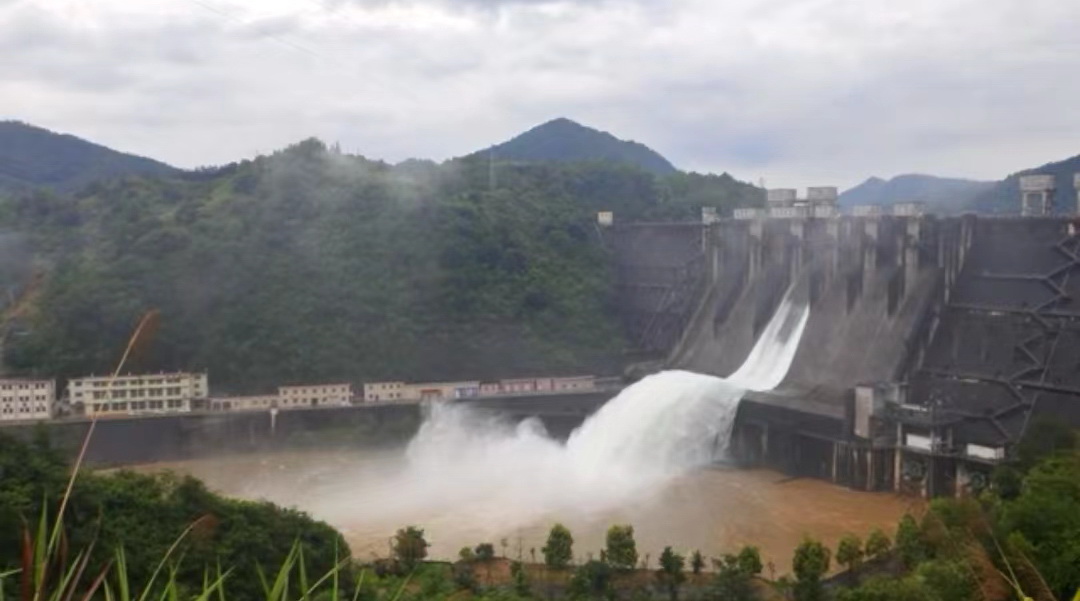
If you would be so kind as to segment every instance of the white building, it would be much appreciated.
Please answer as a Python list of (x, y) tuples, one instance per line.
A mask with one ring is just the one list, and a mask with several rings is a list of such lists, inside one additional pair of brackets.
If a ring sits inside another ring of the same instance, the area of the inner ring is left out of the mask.
[(418, 400), (419, 396), (412, 398), (413, 391), (412, 387), (401, 381), (389, 381), (383, 382), (363, 383), (363, 396), (365, 402), (390, 402), (395, 401)]
[(279, 387), (279, 408), (286, 409), (307, 406), (313, 407), (320, 406), (346, 406), (351, 404), (352, 398), (352, 391), (351, 384), (307, 384), (309, 385), (285, 386)]
[(217, 397), (210, 399), (209, 407), (213, 411), (249, 411), (268, 410), (279, 407), (279, 397), (276, 395), (255, 395), (249, 396)]
[(55, 381), (51, 380), (16, 379), (0, 379), (0, 421), (49, 419), (52, 415), (55, 398)]
[(72, 379), (68, 385), (69, 401), (74, 408), (81, 407), (85, 415), (106, 414), (124, 414), (188, 412), (205, 404), (208, 394), (208, 379), (206, 373), (178, 373), (166, 373), (118, 376), (94, 376)]

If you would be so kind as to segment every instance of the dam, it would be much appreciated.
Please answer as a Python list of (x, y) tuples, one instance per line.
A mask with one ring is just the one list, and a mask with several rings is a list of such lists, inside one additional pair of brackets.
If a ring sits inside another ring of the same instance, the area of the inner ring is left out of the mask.
[(669, 368), (725, 376), (743, 362), (788, 290), (797, 290), (810, 306), (810, 316), (788, 374), (775, 389), (746, 392), (738, 411), (731, 442), (732, 454), (744, 465), (767, 465), (794, 475), (825, 479), (861, 490), (893, 490), (919, 496), (972, 495), (987, 486), (993, 466), (1010, 458), (1015, 444), (1033, 421), (1047, 419), (1080, 427), (1080, 306), (1074, 300), (1080, 292), (1080, 241), (1074, 216), (985, 217), (970, 215), (940, 218), (920, 213), (848, 216), (752, 210), (740, 218), (676, 224), (615, 223), (604, 233), (617, 258), (623, 323), (637, 344), (662, 358), (640, 372)]

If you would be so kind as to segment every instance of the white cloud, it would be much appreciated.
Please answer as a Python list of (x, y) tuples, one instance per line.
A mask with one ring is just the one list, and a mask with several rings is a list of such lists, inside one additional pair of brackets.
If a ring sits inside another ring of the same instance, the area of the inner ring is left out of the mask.
[(17, 118), (185, 166), (227, 162), (315, 135), (368, 155), (393, 160), (414, 156), (444, 159), (497, 142), (549, 118), (564, 116), (650, 145), (684, 168), (730, 172), (745, 179), (767, 178), (770, 185), (853, 184), (865, 177), (914, 171), (987, 178), (1080, 152), (1080, 122), (1070, 115), (1080, 84), (1072, 75), (1080, 65), (1079, 4), (1054, 0), (905, 0), (682, 0), (662, 3), (643, 0), (259, 0), (7, 0), (0, 3), (0, 117)]

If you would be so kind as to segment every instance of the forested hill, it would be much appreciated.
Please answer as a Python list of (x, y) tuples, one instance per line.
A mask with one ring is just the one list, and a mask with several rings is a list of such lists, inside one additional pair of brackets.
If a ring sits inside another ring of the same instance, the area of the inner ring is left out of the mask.
[(936, 211), (960, 210), (967, 206), (976, 195), (993, 187), (995, 183), (962, 179), (948, 178), (917, 174), (899, 175), (889, 180), (872, 177), (861, 184), (842, 193), (839, 199), (841, 205), (847, 207), (858, 205), (889, 205), (900, 202), (924, 202)]
[(232, 165), (200, 178), (125, 179), (90, 185), (74, 196), (38, 191), (0, 200), (0, 226), (30, 240), (43, 275), (24, 309), (19, 335), (7, 338), (5, 364), (14, 371), (63, 377), (111, 370), (139, 316), (152, 308), (161, 312), (153, 344), (137, 352), (131, 369), (208, 369), (215, 391), (259, 392), (287, 382), (480, 377), (520, 374), (605, 372), (619, 369), (626, 347), (613, 309), (612, 272), (595, 223), (596, 210), (613, 209), (619, 219), (697, 219), (703, 203), (729, 214), (733, 207), (763, 204), (763, 192), (729, 177), (676, 173), (664, 178), (613, 163), (531, 163), (504, 165), (492, 190), (486, 160), (457, 160), (440, 165), (415, 160), (395, 166), (329, 151), (320, 141), (309, 140), (267, 157)]
[(16, 121), (0, 121), (0, 192), (43, 187), (61, 191), (74, 191), (91, 182), (130, 175), (160, 176), (173, 174), (177, 171), (168, 165), (146, 158), (118, 152), (73, 136), (58, 133)]
[(1018, 213), (1020, 209), (1019, 177), (1028, 174), (1054, 174), (1056, 183), (1056, 202), (1057, 212), (1064, 213), (1076, 212), (1076, 189), (1074, 185), (1074, 174), (1080, 172), (1080, 155), (1060, 161), (1046, 164), (1041, 167), (1026, 169), (1008, 176), (1005, 180), (998, 182), (991, 188), (974, 197), (970, 203), (970, 208), (982, 213)]
[(474, 154), (498, 161), (605, 161), (634, 166), (658, 175), (668, 175), (676, 172), (676, 168), (665, 158), (650, 148), (638, 142), (621, 140), (609, 133), (584, 126), (565, 118), (559, 118), (533, 128), (505, 142)]

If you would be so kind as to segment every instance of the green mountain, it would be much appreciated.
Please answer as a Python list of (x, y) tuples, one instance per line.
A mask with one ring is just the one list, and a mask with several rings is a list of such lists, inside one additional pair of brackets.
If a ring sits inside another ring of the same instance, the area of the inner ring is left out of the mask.
[(0, 121), (0, 192), (43, 187), (59, 191), (75, 191), (91, 182), (132, 175), (157, 176), (173, 174), (178, 170), (165, 164), (146, 158), (118, 152), (70, 135), (56, 133), (18, 121)]
[(984, 213), (1019, 213), (1020, 207), (1019, 176), (1031, 174), (1053, 174), (1057, 185), (1056, 196), (1056, 211), (1062, 213), (1073, 213), (1077, 211), (1077, 191), (1074, 185), (1074, 173), (1080, 173), (1080, 155), (1060, 161), (1049, 163), (1036, 168), (1026, 169), (1015, 173), (974, 197), (969, 203), (970, 209)]
[(612, 264), (596, 224), (596, 211), (614, 209), (617, 219), (699, 219), (702, 203), (729, 214), (734, 207), (763, 205), (763, 191), (726, 175), (672, 174), (663, 178), (621, 163), (510, 162), (501, 166), (496, 187), (491, 187), (488, 161), (479, 156), (441, 164), (414, 160), (396, 166), (336, 152), (310, 139), (274, 154), (186, 178), (125, 178), (94, 184), (73, 195), (39, 190), (0, 200), (0, 231), (15, 232), (33, 248), (34, 262), (45, 270), (21, 317), (20, 332), (4, 345), (5, 363), (12, 371), (65, 377), (111, 370), (141, 314), (156, 309), (161, 317), (153, 341), (134, 355), (130, 370), (208, 369), (215, 391), (258, 392), (287, 382), (405, 380), (563, 373), (612, 373), (621, 369), (627, 345), (616, 317)]
[(609, 133), (584, 126), (565, 118), (559, 118), (533, 128), (505, 142), (475, 153), (486, 158), (492, 157), (498, 161), (552, 161), (575, 162), (603, 161), (634, 166), (657, 175), (666, 175), (676, 172), (676, 168), (663, 156), (641, 143), (619, 139)]
[(840, 196), (839, 201), (842, 206), (848, 207), (858, 205), (889, 205), (900, 202), (923, 202), (937, 209), (956, 210), (964, 207), (977, 195), (993, 187), (995, 183), (917, 174), (899, 175), (889, 180), (872, 177), (855, 187), (845, 191)]

